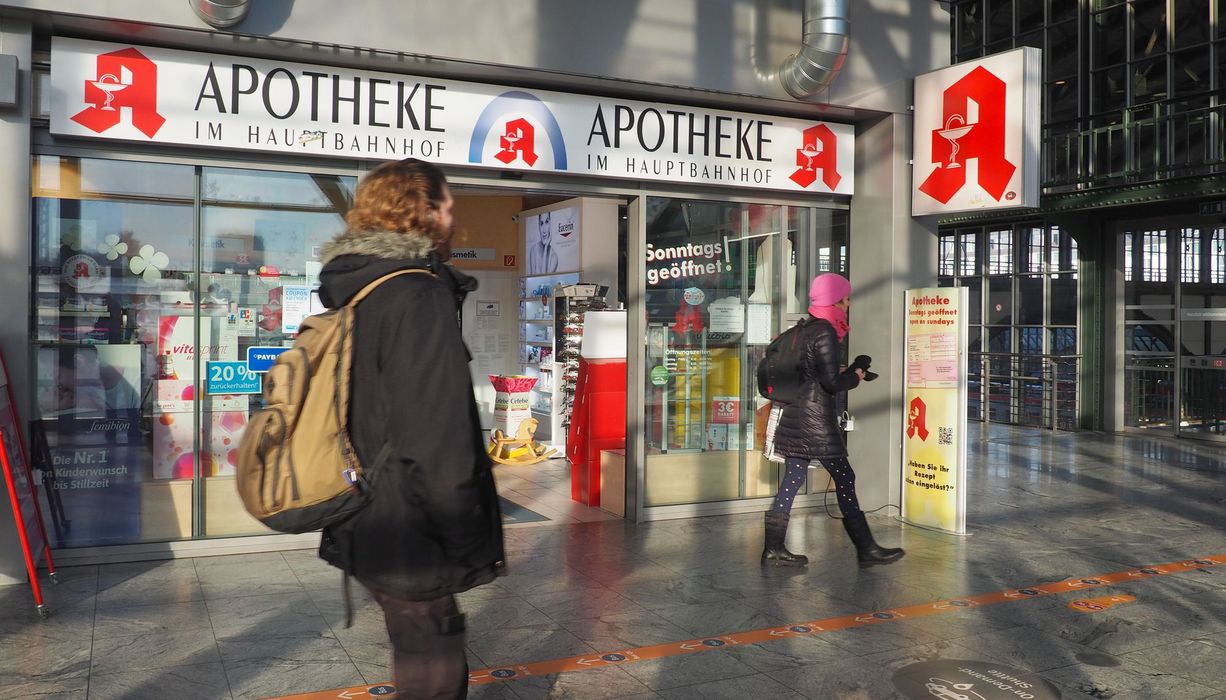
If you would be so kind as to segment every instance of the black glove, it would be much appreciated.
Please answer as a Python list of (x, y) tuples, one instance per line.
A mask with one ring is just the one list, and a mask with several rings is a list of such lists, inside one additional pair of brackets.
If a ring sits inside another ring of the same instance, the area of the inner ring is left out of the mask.
[(858, 369), (864, 371), (864, 381), (874, 381), (879, 375), (869, 370), (872, 360), (871, 356), (865, 355), (858, 355), (849, 366), (848, 370), (853, 372)]

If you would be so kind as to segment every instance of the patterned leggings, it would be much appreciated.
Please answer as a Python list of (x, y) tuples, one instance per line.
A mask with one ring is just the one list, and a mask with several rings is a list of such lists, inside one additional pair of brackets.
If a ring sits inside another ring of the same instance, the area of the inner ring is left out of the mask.
[[(860, 512), (858, 501), (855, 491), (855, 475), (846, 456), (818, 460), (831, 475), (835, 483), (837, 500), (841, 511), (844, 517)], [(770, 509), (771, 512), (790, 513), (791, 507), (800, 487), (806, 479), (809, 460), (804, 458), (785, 457), (785, 474), (779, 490)]]

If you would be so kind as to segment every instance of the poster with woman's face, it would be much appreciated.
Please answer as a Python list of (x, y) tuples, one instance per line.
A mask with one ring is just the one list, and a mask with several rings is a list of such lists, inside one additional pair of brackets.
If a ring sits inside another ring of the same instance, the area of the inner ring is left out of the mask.
[(545, 212), (527, 217), (525, 224), (525, 268), (527, 276), (581, 271), (579, 210), (577, 206)]

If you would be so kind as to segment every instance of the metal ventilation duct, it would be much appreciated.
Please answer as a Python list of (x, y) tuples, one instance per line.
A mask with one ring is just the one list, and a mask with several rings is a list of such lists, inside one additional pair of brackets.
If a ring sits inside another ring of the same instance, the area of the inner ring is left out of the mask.
[(250, 10), (251, 0), (188, 0), (193, 10), (199, 18), (214, 28), (223, 29), (235, 26), (245, 18)]
[(792, 97), (802, 100), (811, 100), (834, 81), (842, 67), (848, 51), (850, 28), (849, 14), (850, 0), (805, 0), (804, 6), (802, 47), (798, 53), (790, 55), (782, 64), (779, 71), (779, 78), (784, 88)]

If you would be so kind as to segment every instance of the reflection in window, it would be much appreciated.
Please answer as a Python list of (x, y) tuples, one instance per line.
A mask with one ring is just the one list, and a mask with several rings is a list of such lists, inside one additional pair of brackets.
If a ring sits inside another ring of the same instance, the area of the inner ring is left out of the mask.
[(1129, 350), (1141, 352), (1154, 352), (1169, 353), (1173, 345), (1173, 332), (1168, 324), (1136, 324), (1126, 328), (1126, 346)]
[(1142, 280), (1149, 282), (1167, 282), (1167, 239), (1165, 230), (1158, 231), (1146, 231), (1142, 233)]
[[(357, 180), (352, 177), (251, 171), (170, 164), (39, 155), (33, 160), (31, 346), (33, 431), (48, 447), (39, 464), (62, 511), (71, 514), (71, 528), (51, 521), (54, 546), (73, 547), (266, 533), (267, 529), (244, 513), (233, 484), (235, 449), (259, 395), (214, 394), (201, 401), (204, 375), (209, 361), (240, 362), (247, 347), (287, 342), (281, 303), (286, 288), (310, 284), (308, 266), (318, 271), (318, 246), (344, 228), (343, 215)], [(81, 463), (105, 475), (82, 487), (53, 485), (73, 483)]]
[(1165, 50), (1167, 34), (1166, 19), (1166, 0), (1133, 0), (1132, 16), (1134, 21), (1133, 28), (1133, 45), (1132, 58), (1137, 59), (1161, 53)]
[(993, 325), (1010, 325), (1013, 321), (1012, 309), (1013, 305), (1013, 277), (993, 277), (989, 279), (988, 294), (988, 324)]
[[(846, 270), (848, 215), (845, 211), (647, 197), (645, 205), (646, 244), (657, 253), (642, 263), (645, 280), (642, 303), (646, 324), (642, 359), (650, 375), (644, 389), (644, 498), (648, 507), (748, 499), (774, 495), (780, 477), (778, 466), (762, 457), (757, 436), (765, 429), (766, 403), (750, 392), (747, 380), (773, 336), (793, 321), (784, 314), (804, 312), (810, 280), (818, 270)], [(702, 475), (693, 479), (694, 468)]]
[(1010, 274), (1013, 270), (1012, 230), (1007, 230), (1001, 231), (992, 231), (988, 233), (989, 240), (988, 261), (988, 275), (999, 275)]
[(1028, 229), (1024, 229), (1021, 234), (1026, 242), (1027, 266), (1024, 271), (1035, 272), (1042, 272), (1044, 265), (1044, 232), (1042, 228), (1034, 227)]
[(1076, 338), (1077, 332), (1075, 328), (1054, 328), (1050, 330), (1050, 346), (1049, 353), (1056, 355), (1064, 355), (1076, 353)]
[(1058, 225), (1051, 225), (1050, 230), (1050, 252), (1051, 270), (1056, 271), (1078, 270), (1078, 250), (1076, 241), (1067, 231), (1062, 231)]
[(347, 211), (351, 204), (356, 183), (355, 178), (299, 173), (213, 168), (202, 168), (202, 197), (208, 204), (226, 202), (294, 206), (321, 209), (329, 211)]
[(1212, 284), (1221, 284), (1226, 283), (1226, 229), (1218, 228), (1213, 231), (1208, 254), (1208, 269), (1209, 277), (1208, 282)]
[(956, 26), (957, 43), (959, 50), (978, 47), (984, 37), (983, 28), (982, 0), (971, 0), (960, 5), (954, 15)]
[[(1018, 345), (1018, 350), (1019, 354), (1034, 355), (1043, 354), (1043, 329), (1040, 327), (1017, 327)], [(1031, 364), (1032, 368), (1037, 365)]]
[(1130, 232), (1124, 234), (1124, 271), (1125, 281), (1132, 281), (1133, 277), (1134, 262), (1133, 249), (1133, 234)]
[(1209, 0), (1179, 0), (1174, 3), (1173, 38), (1175, 47), (1182, 47), (1205, 43), (1210, 39), (1211, 24), (1210, 19)]
[(1078, 291), (1078, 280), (1075, 274), (1066, 274), (1051, 277), (1050, 288), (1049, 323), (1053, 325), (1075, 325), (1077, 321)]
[(959, 274), (965, 276), (978, 274), (978, 254), (977, 247), (978, 233), (965, 233), (960, 235), (961, 246), (960, 249), (960, 257)]
[(960, 285), (968, 288), (968, 318), (968, 324), (975, 325), (983, 324), (982, 303), (982, 278), (976, 277), (970, 277), (960, 279)]
[(941, 276), (950, 276), (954, 275), (955, 265), (955, 243), (953, 235), (942, 235), (939, 240), (939, 253), (938, 274)]
[(1198, 229), (1192, 228), (1181, 228), (1180, 280), (1186, 283), (1196, 283), (1200, 281), (1201, 258), (1200, 243), (1200, 233)]
[(989, 5), (987, 17), (988, 21), (988, 42), (1009, 37), (1013, 32), (1014, 28), (1013, 21), (1013, 0), (992, 0)]
[(1044, 323), (1044, 277), (1040, 275), (1030, 275), (1017, 277), (1017, 306), (1018, 318), (1016, 322), (1020, 324), (1032, 324), (1036, 325)]
[(1093, 16), (1091, 37), (1093, 50), (1091, 56), (1093, 68), (1104, 67), (1125, 61), (1125, 49), (1126, 33), (1119, 29), (1124, 26), (1127, 16), (1127, 8), (1121, 5)]
[(193, 168), (178, 165), (138, 162), (94, 159), (64, 159), (67, 166), (69, 160), (79, 163), (81, 193), (111, 194), (115, 195), (169, 197), (184, 199), (193, 199), (195, 185)]

